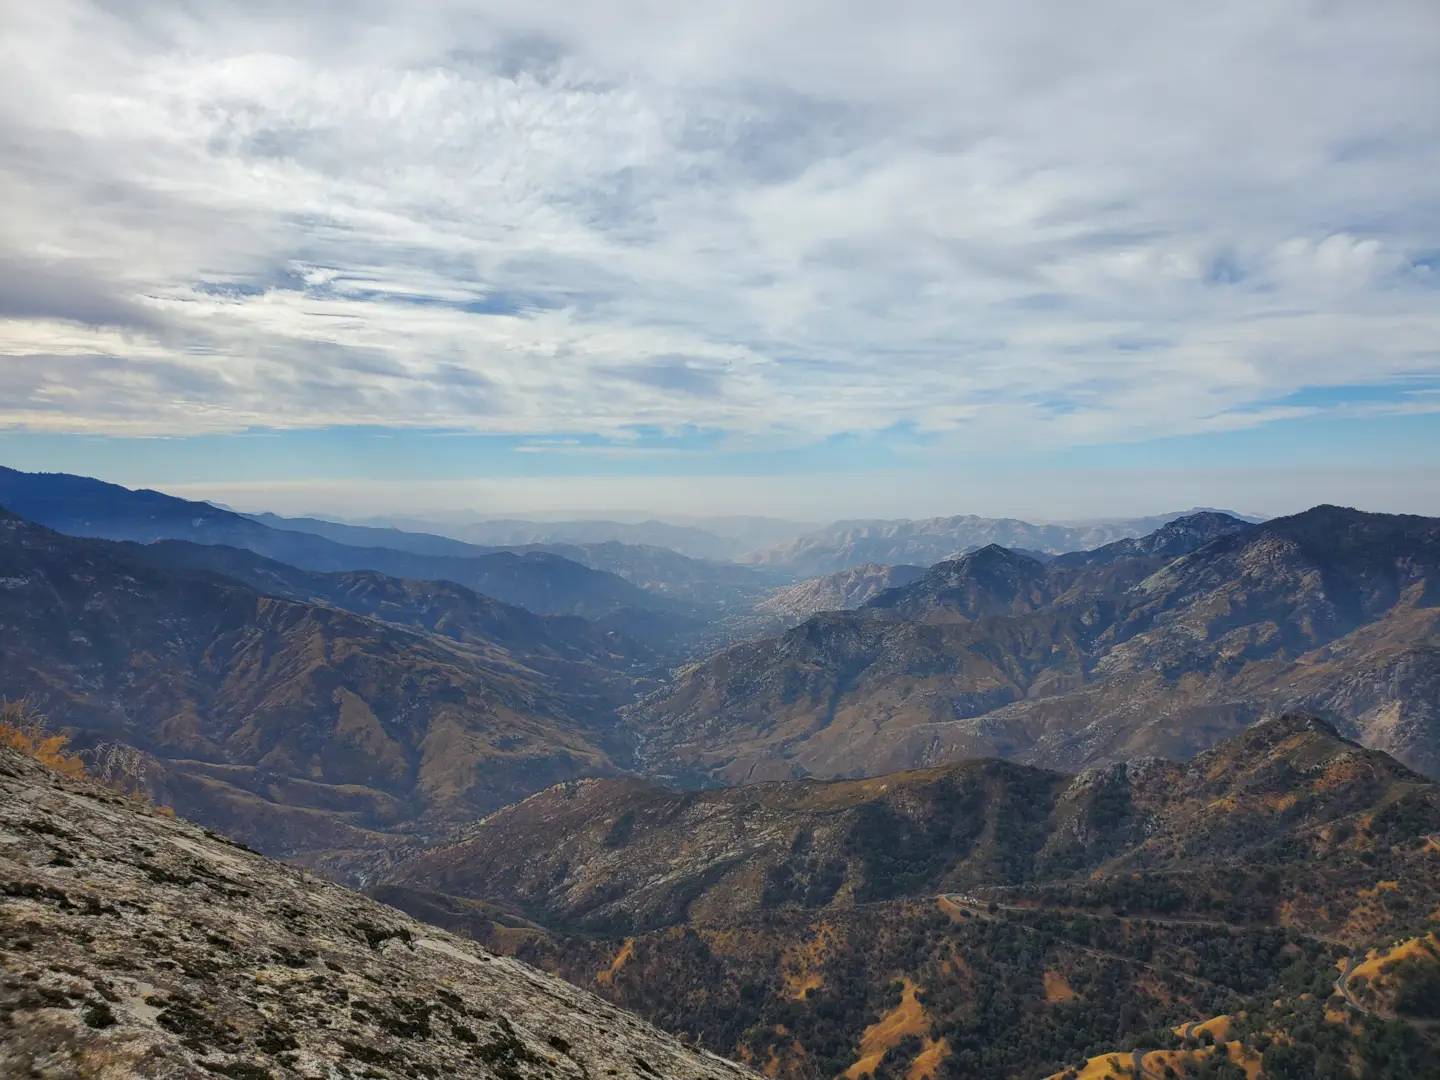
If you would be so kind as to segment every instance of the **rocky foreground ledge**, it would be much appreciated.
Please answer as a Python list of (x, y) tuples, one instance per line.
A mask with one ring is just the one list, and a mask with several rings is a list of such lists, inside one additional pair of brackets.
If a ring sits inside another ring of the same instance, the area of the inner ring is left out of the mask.
[(566, 983), (417, 921), (376, 902), (235, 845), (186, 821), (171, 819), (86, 781), (69, 779), (11, 750), (0, 752), (0, 1077), (74, 1078), (368, 1078), (495, 1077), (501, 1080), (661, 1080), (741, 1080), (752, 1075), (738, 1065), (691, 1047)]

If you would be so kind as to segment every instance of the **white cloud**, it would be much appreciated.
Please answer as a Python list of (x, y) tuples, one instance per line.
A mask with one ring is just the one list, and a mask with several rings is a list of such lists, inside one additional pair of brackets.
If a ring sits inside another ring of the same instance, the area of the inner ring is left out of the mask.
[(1440, 377), (1440, 284), (1427, 269), (1440, 247), (1440, 15), (1418, 0), (1360, 7), (1300, 2), (1169, 7), (1041, 2), (1003, 8), (929, 0), (654, 5), (638, 1), (438, 3), (94, 3), (7, 4), (0, 88), (0, 423), (49, 430), (168, 433), (355, 423), (470, 427), (480, 431), (621, 433), (636, 423), (802, 439), (909, 423), (959, 442), (1068, 445), (1231, 428), (1297, 414), (1282, 399), (1306, 389)]

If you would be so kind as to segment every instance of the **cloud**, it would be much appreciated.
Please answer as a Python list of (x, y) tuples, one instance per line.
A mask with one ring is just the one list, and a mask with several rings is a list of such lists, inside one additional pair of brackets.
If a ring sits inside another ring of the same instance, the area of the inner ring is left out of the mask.
[(35, 320), (51, 319), (96, 327), (118, 327), (159, 332), (163, 322), (139, 303), (117, 294), (107, 282), (97, 280), (83, 267), (64, 262), (57, 264), (0, 252), (0, 319)]
[(656, 358), (648, 363), (615, 366), (601, 369), (601, 373), (626, 383), (636, 384), (666, 393), (682, 394), (703, 398), (718, 398), (722, 392), (724, 375), (722, 371), (703, 362), (696, 363), (682, 357)]
[(1440, 244), (1440, 19), (1432, 5), (1214, 4), (1182, 11), (1043, 0), (1005, 8), (924, 0), (654, 5), (636, 0), (378, 4), (52, 0), (11, 12), (0, 82), (0, 423), (54, 430), (164, 434), (353, 424), (619, 436), (638, 426), (795, 441), (908, 426), (955, 446), (1070, 446), (1231, 429), (1294, 416), (1283, 402), (1304, 390), (1440, 378), (1440, 285), (1429, 271)]

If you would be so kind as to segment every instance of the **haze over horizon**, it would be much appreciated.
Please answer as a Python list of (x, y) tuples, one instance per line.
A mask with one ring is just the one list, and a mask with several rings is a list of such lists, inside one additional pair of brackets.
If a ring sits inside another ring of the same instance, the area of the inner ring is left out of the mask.
[(1363, 7), (1297, 2), (1174, 9), (1036, 2), (999, 9), (914, 0), (894, 4), (738, 3), (658, 12), (636, 0), (374, 4), (58, 0), (8, 9), (0, 99), (0, 464), (84, 474), (256, 510), (362, 517), (387, 514), (762, 514), (805, 520), (976, 514), (1052, 521), (1142, 515), (1206, 504), (1270, 516), (1330, 503), (1440, 515), (1440, 8), (1415, 0)]
[[(894, 477), (872, 474), (791, 478), (711, 477), (699, 490), (691, 477), (648, 477), (633, 481), (589, 480), (578, 486), (566, 478), (534, 478), (523, 481), (334, 481), (322, 484), (159, 484), (155, 489), (246, 513), (270, 512), (290, 516), (313, 516), (360, 523), (398, 522), (407, 525), (509, 518), (548, 521), (598, 519), (631, 522), (653, 519), (708, 528), (712, 521), (753, 516), (816, 527), (836, 521), (939, 518), (965, 515), (1067, 524), (1164, 515), (1206, 506), (1256, 518), (1279, 517), (1330, 502), (1376, 512), (1440, 515), (1440, 498), (1433, 498), (1411, 470), (1382, 477), (1361, 472), (1308, 486), (1316, 477), (1295, 471), (1272, 471), (1258, 484), (1234, 484), (1243, 474), (1196, 474), (1187, 478), (1135, 469), (1085, 476), (1086, 484), (1065, 489), (1057, 472), (1039, 475), (1056, 486), (1037, 490), (1023, 485), (1038, 478), (1001, 471), (986, 474), (984, 487), (966, 488), (944, 483), (927, 493), (895, 488)], [(909, 481), (937, 479), (909, 476)]]

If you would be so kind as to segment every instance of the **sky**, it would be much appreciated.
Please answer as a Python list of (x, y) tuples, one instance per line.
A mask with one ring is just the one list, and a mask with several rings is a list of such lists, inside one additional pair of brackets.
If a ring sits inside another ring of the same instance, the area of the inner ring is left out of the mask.
[(740, 0), (704, 5), (625, 0), (346, 1), (0, 0), (0, 464), (75, 472), (255, 509), (331, 513), (758, 513), (807, 518), (992, 513), (1058, 520), (1215, 505), (1278, 514), (1320, 501), (1440, 514), (1440, 6), (1429, 0), (1171, 4), (932, 0)]

